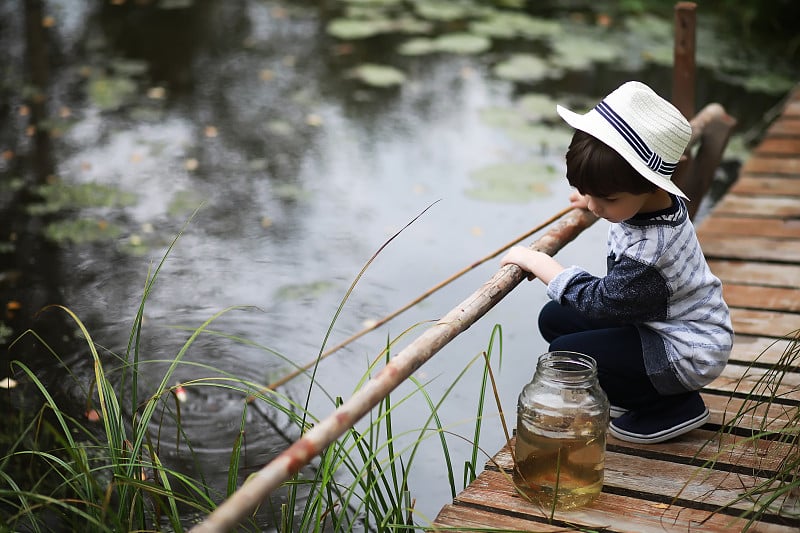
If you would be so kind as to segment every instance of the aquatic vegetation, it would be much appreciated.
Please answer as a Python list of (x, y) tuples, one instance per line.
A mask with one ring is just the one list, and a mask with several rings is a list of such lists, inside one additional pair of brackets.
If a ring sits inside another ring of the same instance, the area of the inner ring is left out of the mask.
[(275, 299), (279, 301), (313, 299), (317, 298), (335, 288), (335, 284), (328, 280), (319, 280), (303, 284), (296, 284), (281, 286), (275, 293)]
[(510, 162), (500, 163), (479, 169), (470, 175), (474, 185), (465, 191), (467, 195), (475, 199), (486, 201), (502, 203), (522, 203), (551, 194), (550, 184), (559, 177), (556, 168), (537, 161), (529, 161), (520, 163)]
[[(247, 461), (246, 432), (252, 421), (251, 411), (259, 413), (290, 442), (319, 420), (302, 403), (252, 380), (199, 364), (206, 376), (175, 383), (178, 370), (193, 363), (187, 358), (193, 345), (206, 336), (259, 349), (293, 366), (292, 360), (264, 346), (213, 327), (219, 319), (237, 308), (222, 309), (196, 327), (181, 328), (187, 336), (172, 359), (150, 361), (142, 355), (144, 308), (176, 239), (147, 279), (125, 353), (103, 353), (84, 324), (71, 310), (58, 306), (47, 311), (65, 313), (79, 331), (93, 364), (93, 381), (86, 385), (58, 355), (58, 348), (30, 330), (12, 344), (12, 348), (29, 336), (63, 366), (64, 381), (75, 380), (75, 387), (85, 398), (86, 412), (77, 416), (39, 376), (21, 360), (11, 362), (21, 387), (37, 391), (43, 407), (2, 421), (19, 425), (0, 459), (0, 527), (15, 530), (61, 529), (104, 532), (164, 529), (183, 532), (246, 482), (241, 473)], [(282, 488), (281, 494), (264, 502), (259, 513), (240, 517), (238, 530), (261, 531), (266, 525), (282, 533), (314, 531), (412, 531), (430, 520), (416, 513), (409, 473), (421, 446), (429, 437), (438, 438), (450, 493), (456, 496), (456, 477), (444, 427), (438, 413), (454, 387), (475, 363), (485, 363), (472, 438), (462, 438), (470, 443), (471, 457), (464, 462), (464, 484), (471, 482), (479, 465), (479, 445), (493, 342), (500, 329), (496, 325), (487, 351), (476, 355), (455, 376), (439, 400), (432, 397), (420, 381), (410, 377), (411, 389), (399, 398), (388, 395), (368, 414), (365, 427), (351, 428)], [(233, 398), (239, 405), (240, 419), (232, 421), (238, 430), (231, 442), (225, 487), (210, 486), (202, 472), (194, 476), (169, 465), (179, 449), (185, 460), (196, 464), (200, 443), (193, 443), (185, 424), (191, 399), (217, 394)], [(392, 417), (414, 397), (419, 397), (430, 412), (418, 412), (419, 428), (396, 430)], [(389, 341), (370, 364), (356, 387), (361, 388), (389, 357), (393, 341)], [(143, 383), (145, 365), (158, 364), (164, 371), (151, 382)], [(336, 408), (343, 400), (332, 397), (316, 383), (314, 367), (308, 393), (317, 388)], [(274, 419), (288, 420), (289, 427), (277, 428)], [(175, 434), (177, 450), (165, 437)]]
[(110, 111), (119, 109), (124, 105), (132, 102), (137, 95), (137, 85), (130, 78), (119, 76), (112, 76), (110, 77), (98, 77), (91, 80), (88, 85), (88, 95), (91, 102), (102, 111)]
[(370, 86), (384, 88), (400, 85), (405, 82), (406, 78), (405, 74), (400, 70), (391, 66), (374, 64), (361, 64), (350, 71), (350, 77), (358, 80)]
[(469, 29), (473, 33), (499, 39), (513, 39), (517, 38), (532, 39), (547, 39), (555, 37), (563, 33), (563, 27), (559, 21), (540, 18), (521, 12), (493, 10), (484, 17), (470, 22)]
[(440, 36), (436, 38), (417, 38), (407, 41), (399, 46), (397, 51), (402, 55), (415, 56), (436, 53), (446, 53), (467, 55), (483, 53), (491, 47), (491, 41), (487, 38), (482, 36), (465, 33), (452, 33)]
[(464, 54), (476, 54), (481, 53), (487, 50), (491, 47), (491, 41), (486, 37), (464, 33), (450, 33), (438, 37), (435, 41), (437, 50), (445, 53)]
[(43, 201), (31, 204), (26, 209), (32, 215), (41, 215), (54, 213), (65, 210), (101, 207), (123, 207), (133, 205), (137, 202), (137, 195), (111, 186), (95, 183), (70, 184), (62, 181), (36, 187), (35, 192)]
[(122, 233), (121, 227), (101, 219), (95, 219), (82, 218), (74, 220), (61, 220), (49, 223), (44, 230), (44, 234), (47, 239), (57, 243), (62, 243), (83, 244), (95, 242), (112, 240), (118, 238)]
[(493, 73), (499, 78), (518, 82), (528, 82), (537, 81), (550, 78), (556, 78), (562, 75), (563, 71), (540, 57), (530, 54), (517, 53), (513, 55), (497, 64), (493, 69)]

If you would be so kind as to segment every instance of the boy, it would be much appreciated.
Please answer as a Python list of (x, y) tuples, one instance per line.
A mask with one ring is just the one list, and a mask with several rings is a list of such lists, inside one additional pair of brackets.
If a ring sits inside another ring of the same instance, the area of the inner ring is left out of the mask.
[(547, 284), (548, 301), (539, 314), (539, 328), (551, 351), (574, 351), (592, 356), (597, 361), (599, 382), (612, 403), (609, 432), (620, 440), (639, 443), (659, 443), (704, 425), (710, 415), (698, 391), (721, 373), (732, 348), (733, 334), (728, 307), (722, 297), (721, 281), (710, 272), (682, 199), (686, 197), (670, 178), (691, 137), (691, 126), (678, 110), (641, 82), (626, 82), (583, 116), (558, 106), (558, 114), (576, 130), (566, 155), (568, 182), (578, 190), (569, 197), (573, 206), (587, 209), (611, 223), (608, 235), (608, 273), (598, 278), (575, 266), (565, 268), (548, 255), (517, 245), (501, 259), (501, 265), (514, 264)]

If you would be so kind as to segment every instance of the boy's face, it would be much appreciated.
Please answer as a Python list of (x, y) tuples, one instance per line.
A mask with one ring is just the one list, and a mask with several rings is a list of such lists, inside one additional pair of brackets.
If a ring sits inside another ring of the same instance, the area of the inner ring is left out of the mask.
[(643, 194), (634, 194), (625, 192), (621, 192), (605, 197), (601, 197), (593, 196), (588, 194), (584, 195), (587, 202), (587, 206), (590, 211), (599, 217), (614, 223), (622, 222), (631, 218), (642, 210), (645, 205), (651, 199), (653, 195), (649, 193)]

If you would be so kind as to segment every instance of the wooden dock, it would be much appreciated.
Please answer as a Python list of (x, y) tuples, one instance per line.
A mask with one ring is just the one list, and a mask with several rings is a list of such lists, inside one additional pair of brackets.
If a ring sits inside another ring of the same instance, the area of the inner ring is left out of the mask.
[[(490, 461), (475, 481), (442, 509), (432, 526), (450, 531), (554, 531), (585, 530), (611, 532), (719, 532), (798, 533), (800, 527), (800, 345), (789, 341), (800, 328), (800, 85), (788, 96), (782, 111), (742, 169), (735, 185), (698, 226), (700, 241), (714, 273), (722, 279), (736, 334), (734, 350), (724, 373), (703, 392), (712, 417), (706, 426), (669, 442), (655, 445), (634, 445), (608, 437), (603, 493), (588, 507), (551, 516), (518, 494), (509, 479), (513, 466), (510, 450), (506, 446)], [(791, 494), (777, 494), (778, 481), (769, 482), (779, 472), (786, 472), (788, 463), (795, 465), (787, 481), (796, 487)], [(754, 499), (763, 506), (771, 493), (776, 500), (754, 524), (749, 521)], [(756, 488), (767, 486), (772, 490), (760, 491)]]

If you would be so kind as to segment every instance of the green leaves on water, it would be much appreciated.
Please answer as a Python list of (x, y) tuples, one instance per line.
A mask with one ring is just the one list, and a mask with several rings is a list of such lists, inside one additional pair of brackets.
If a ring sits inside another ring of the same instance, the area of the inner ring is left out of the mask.
[(86, 183), (73, 185), (59, 182), (40, 186), (36, 189), (36, 193), (42, 200), (27, 207), (30, 215), (41, 215), (54, 213), (62, 210), (97, 207), (117, 207), (134, 205), (137, 197), (134, 193), (126, 192), (114, 187), (93, 183)]
[(474, 172), (470, 176), (473, 182), (473, 186), (465, 191), (468, 196), (478, 200), (503, 203), (525, 203), (537, 198), (548, 196), (551, 192), (550, 183), (560, 176), (556, 168), (538, 161), (517, 162), (506, 162), (488, 166)]
[(62, 220), (48, 224), (44, 231), (45, 236), (50, 240), (57, 243), (68, 243), (81, 244), (116, 239), (121, 235), (121, 231), (119, 227), (102, 220), (84, 218), (75, 220)]
[(405, 81), (406, 77), (404, 73), (398, 69), (390, 66), (367, 63), (358, 66), (350, 71), (350, 77), (357, 79), (366, 84), (375, 87), (380, 87), (385, 88), (400, 85)]
[(435, 53), (446, 53), (467, 55), (474, 54), (479, 54), (488, 50), (491, 46), (491, 40), (483, 36), (466, 33), (450, 33), (433, 39), (425, 38), (417, 38), (409, 40), (398, 47), (398, 52), (402, 55), (421, 55)]
[(113, 77), (100, 77), (90, 80), (88, 88), (89, 98), (92, 103), (102, 111), (117, 110), (125, 104), (132, 102), (137, 93), (137, 86), (130, 78), (119, 76)]
[(277, 290), (275, 296), (277, 300), (284, 301), (293, 301), (305, 299), (315, 299), (336, 286), (333, 282), (325, 280), (321, 280), (302, 284), (285, 285)]
[(529, 54), (513, 54), (507, 59), (499, 63), (494, 67), (493, 71), (496, 76), (503, 79), (514, 81), (536, 81), (549, 78), (556, 78), (562, 75), (563, 71), (540, 57)]

